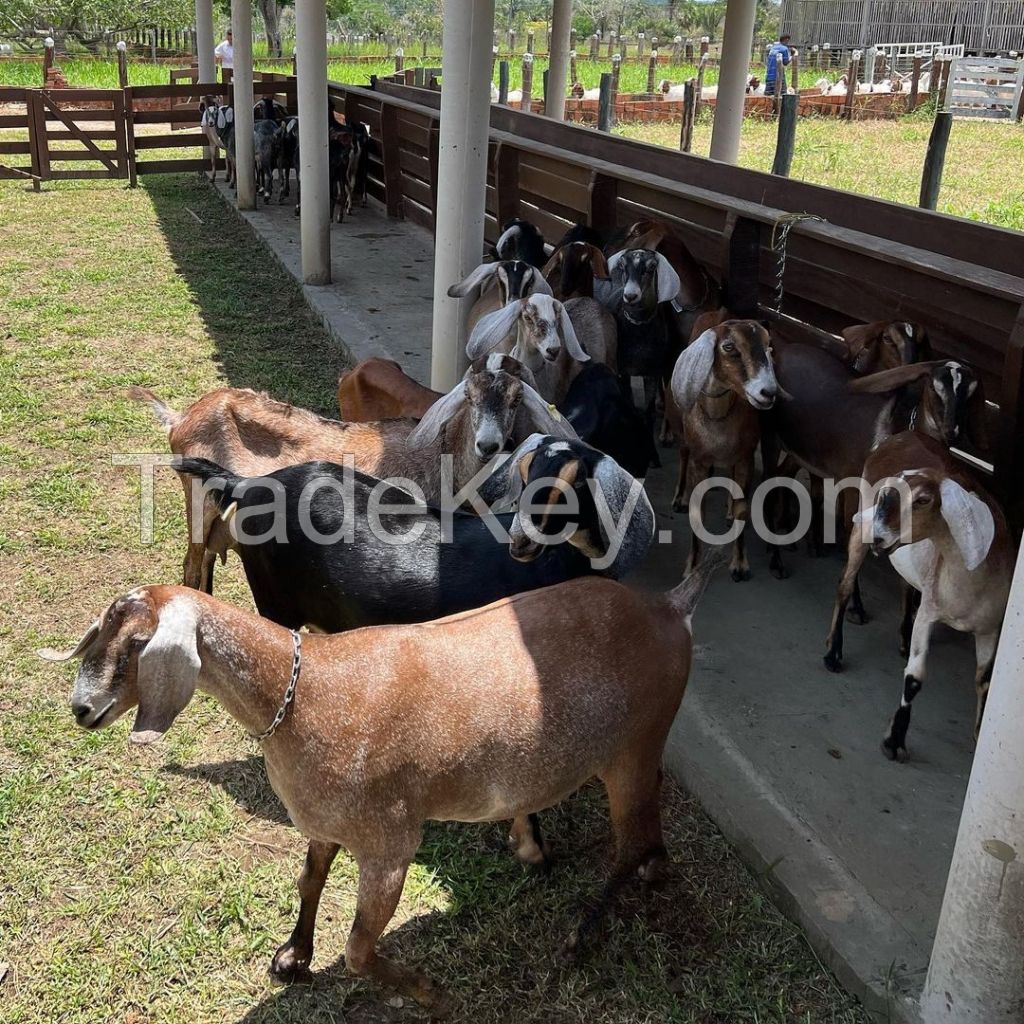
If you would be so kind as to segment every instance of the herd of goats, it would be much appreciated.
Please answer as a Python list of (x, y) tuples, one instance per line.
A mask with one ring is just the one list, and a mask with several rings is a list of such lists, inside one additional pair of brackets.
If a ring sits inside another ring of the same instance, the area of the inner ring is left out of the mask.
[[(286, 982), (308, 975), (319, 898), (334, 856), (344, 846), (359, 865), (358, 905), (346, 949), (346, 966), (443, 1013), (447, 997), (430, 978), (377, 952), (427, 820), (512, 821), (509, 844), (523, 862), (545, 866), (549, 857), (537, 816), (596, 775), (606, 786), (616, 842), (614, 867), (604, 895), (580, 920), (563, 951), (578, 955), (627, 881), (657, 881), (666, 862), (659, 807), (662, 753), (691, 669), (691, 617), (709, 576), (728, 558), (733, 581), (751, 577), (744, 540), (758, 450), (765, 477), (809, 474), (816, 499), (830, 480), (864, 479), (870, 490), (844, 489), (837, 516), (848, 532), (848, 554), (828, 635), (826, 666), (841, 669), (844, 619), (865, 619), (856, 579), (867, 552), (888, 556), (904, 581), (900, 648), (907, 657), (900, 700), (882, 745), (889, 759), (904, 758), (912, 702), (922, 685), (930, 629), (939, 621), (976, 636), (979, 725), (1010, 582), (1014, 544), (1003, 513), (950, 447), (986, 450), (984, 395), (978, 375), (962, 361), (932, 358), (924, 330), (901, 320), (852, 326), (828, 346), (795, 341), (759, 321), (732, 317), (715, 282), (667, 223), (643, 220), (610, 240), (579, 224), (550, 250), (536, 226), (519, 219), (505, 224), (491, 258), (450, 289), (468, 301), (468, 371), (447, 395), (430, 391), (389, 360), (369, 359), (341, 376), (338, 391), (341, 420), (330, 420), (250, 390), (219, 388), (178, 412), (146, 388), (132, 389), (164, 425), (185, 492), (188, 537), (183, 586), (145, 585), (114, 600), (71, 652), (42, 651), (51, 660), (82, 659), (71, 698), (77, 724), (98, 730), (135, 707), (132, 741), (146, 744), (166, 732), (198, 687), (214, 696), (261, 744), (271, 785), (309, 842), (295, 930), (272, 958), (271, 975)], [(683, 581), (664, 594), (620, 583), (646, 557), (655, 533), (655, 515), (641, 482), (658, 457), (658, 419), (663, 444), (674, 435), (682, 459), (674, 508), (703, 504), (696, 489), (714, 471), (734, 483), (727, 520), (738, 525), (728, 557), (716, 547), (702, 556), (695, 534)], [(259, 615), (213, 598), (214, 567), (232, 549), (240, 556)], [(770, 548), (770, 572), (785, 578), (781, 542)], [(780, 531), (794, 512), (780, 501), (771, 512)], [(267, 107), (266, 133), (290, 134)], [(205, 110), (216, 126), (230, 125), (215, 102)]]

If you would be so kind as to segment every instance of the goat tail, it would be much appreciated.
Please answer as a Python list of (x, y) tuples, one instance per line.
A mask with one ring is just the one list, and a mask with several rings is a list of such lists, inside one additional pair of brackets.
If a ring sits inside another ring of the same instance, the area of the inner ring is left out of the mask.
[(222, 467), (208, 459), (193, 457), (177, 457), (172, 466), (177, 472), (200, 480), (204, 486), (211, 484), (210, 493), (222, 510), (231, 504), (233, 492), (236, 486), (242, 479), (239, 475)]
[(719, 546), (709, 550), (692, 572), (686, 575), (678, 585), (667, 593), (669, 601), (675, 611), (688, 619), (692, 616), (708, 583), (717, 570), (729, 563), (730, 555), (728, 546)]
[(134, 385), (128, 389), (128, 397), (136, 401), (148, 403), (160, 424), (169, 431), (180, 421), (182, 414), (169, 406), (152, 391), (144, 387)]

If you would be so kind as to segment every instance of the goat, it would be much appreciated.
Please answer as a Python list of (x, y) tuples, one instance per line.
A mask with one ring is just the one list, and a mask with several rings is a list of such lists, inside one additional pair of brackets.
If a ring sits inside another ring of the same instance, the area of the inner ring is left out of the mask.
[(264, 110), (262, 118), (255, 121), (253, 126), (255, 167), (257, 186), (257, 195), (262, 195), (266, 203), (270, 203), (272, 197), (274, 168), (278, 165), (280, 157), (279, 149), (280, 140), (273, 102), (270, 97), (264, 97), (262, 103)]
[(328, 140), (329, 194), (330, 220), (342, 223), (346, 212), (350, 205), (348, 190), (350, 167), (353, 157), (353, 136), (337, 126), (329, 131)]
[[(694, 487), (715, 469), (729, 473), (743, 493), (739, 498), (730, 497), (729, 519), (742, 524), (734, 541), (730, 571), (734, 581), (748, 580), (751, 576), (743, 535), (748, 514), (748, 496), (752, 491), (755, 452), (760, 439), (760, 412), (772, 408), (780, 392), (773, 365), (769, 334), (760, 323), (750, 320), (726, 320), (702, 334), (681, 353), (671, 376), (672, 403), (666, 403), (666, 411), (674, 405), (676, 437), (680, 438), (680, 476), (672, 508), (686, 508)], [(695, 567), (699, 553), (699, 540), (693, 535), (688, 564)], [(698, 520), (703, 522), (702, 508), (698, 508)]]
[(220, 104), (217, 97), (207, 96), (200, 103), (201, 126), (211, 145), (211, 155), (212, 181), (216, 181), (216, 167), (217, 153), (219, 149), (225, 150), (226, 179), (230, 187), (237, 187), (237, 174), (235, 158), (234, 119), (234, 112), (232, 107)]
[(299, 151), (299, 123), (297, 117), (288, 117), (278, 126), (277, 135), (278, 170), (282, 186), (279, 201), (282, 205), (290, 193), (290, 172), (294, 167), (298, 195), (300, 176)]
[(922, 687), (930, 632), (936, 621), (975, 635), (977, 658), (975, 740), (981, 725), (999, 633), (1009, 593), (1015, 549), (1006, 521), (996, 501), (975, 482), (941, 442), (913, 430), (888, 438), (868, 455), (862, 473), (867, 488), (874, 488), (874, 505), (864, 493), (850, 534), (847, 563), (839, 587), (827, 644), (826, 665), (832, 672), (840, 670), (843, 652), (842, 621), (858, 572), (869, 549), (876, 555), (887, 555), (901, 577), (921, 595), (915, 619), (906, 593), (900, 632), (900, 652), (909, 658), (904, 673), (900, 703), (883, 740), (882, 750), (889, 760), (904, 760), (912, 702)]
[(543, 267), (546, 261), (544, 239), (540, 230), (530, 222), (519, 218), (513, 218), (502, 225), (502, 232), (495, 246), (497, 260), (521, 260), (539, 269)]
[(598, 246), (590, 242), (576, 241), (557, 247), (543, 269), (543, 273), (556, 297), (563, 302), (572, 298), (594, 298), (594, 280), (609, 281), (610, 276), (605, 256)]
[[(527, 298), (511, 302), (501, 309), (482, 318), (471, 333), (466, 350), (470, 359), (476, 359), (507, 343), (513, 331), (517, 332), (512, 354), (534, 374), (539, 392), (548, 401), (557, 405), (565, 398), (572, 380), (584, 363), (591, 359), (605, 363), (609, 357), (608, 344), (615, 327), (594, 300), (578, 299), (563, 304), (545, 294), (535, 294)], [(583, 329), (589, 351), (584, 348), (576, 332), (577, 323)], [(611, 358), (615, 357), (613, 342)]]
[[(150, 404), (162, 425), (166, 427), (172, 453), (209, 459), (240, 475), (258, 476), (286, 466), (323, 459), (342, 463), (348, 456), (356, 468), (382, 476), (397, 476), (412, 481), (423, 490), (428, 501), (441, 500), (441, 453), (451, 454), (454, 489), (461, 490), (506, 442), (517, 443), (537, 430), (575, 440), (576, 434), (564, 420), (557, 418), (531, 386), (509, 371), (511, 364), (503, 362), (490, 367), (484, 362), (431, 408), (418, 425), (410, 419), (365, 423), (345, 423), (326, 419), (252, 391), (222, 388), (206, 394), (183, 412), (175, 412), (146, 388), (131, 388), (130, 397)], [(184, 563), (184, 584), (206, 590), (212, 587), (213, 558), (204, 539), (196, 540), (188, 482), (184, 480), (189, 543)], [(203, 538), (212, 526), (204, 520)]]
[(447, 293), (449, 297), (462, 298), (477, 293), (478, 297), (469, 311), (466, 328), (469, 334), (482, 317), (501, 308), (514, 299), (523, 298), (535, 293), (552, 294), (551, 288), (539, 269), (524, 261), (516, 259), (481, 264), (461, 281), (450, 286)]
[(481, 821), (520, 818), (563, 800), (594, 775), (605, 783), (616, 840), (615, 862), (598, 910), (588, 913), (567, 940), (565, 951), (578, 955), (628, 879), (656, 881), (667, 864), (659, 807), (662, 753), (687, 683), (692, 659), (692, 616), (713, 566), (709, 564), (665, 594), (646, 594), (606, 579), (581, 580), (500, 601), (490, 607), (424, 624), (362, 630), (340, 636), (299, 636), (247, 612), (193, 591), (163, 586), (141, 587), (112, 602), (71, 653), (42, 652), (49, 659), (81, 658), (70, 701), (77, 725), (89, 730), (104, 728), (135, 708), (131, 740), (145, 745), (166, 733), (198, 688), (212, 695), (248, 732), (261, 738), (269, 779), (295, 825), (311, 839), (300, 880), (301, 909), (295, 929), (273, 956), (270, 975), (287, 983), (309, 976), (317, 909), (333, 858), (343, 846), (359, 865), (359, 897), (344, 959), (348, 971), (396, 988), (440, 1016), (448, 1008), (445, 993), (424, 974), (377, 954), (377, 942), (391, 919), (427, 820)]
[(866, 376), (880, 371), (931, 359), (931, 348), (924, 328), (914, 323), (903, 321), (879, 321), (845, 328), (841, 333), (848, 355), (848, 363), (852, 371), (859, 376)]
[(339, 378), (337, 393), (338, 409), (342, 419), (349, 422), (366, 422), (407, 417), (421, 419), (431, 406), (444, 395), (426, 387), (405, 374), (397, 362), (376, 357), (361, 361), (353, 369), (344, 371)]
[(271, 120), (280, 124), (289, 116), (287, 108), (279, 102), (268, 96), (264, 96), (254, 104), (253, 111), (254, 121), (265, 119)]
[[(954, 360), (921, 362), (855, 378), (841, 359), (814, 346), (796, 343), (776, 346), (775, 367), (780, 385), (794, 400), (776, 405), (769, 418), (763, 448), (766, 472), (773, 472), (778, 464), (778, 447), (783, 448), (793, 460), (815, 478), (841, 480), (859, 475), (869, 451), (885, 438), (912, 427), (951, 445), (969, 439), (983, 452), (987, 446), (984, 393), (981, 381), (968, 365)], [(853, 492), (843, 491), (839, 518), (848, 524), (856, 510)], [(857, 587), (850, 615), (854, 621), (866, 619)], [(772, 571), (777, 575), (784, 573), (779, 550), (772, 548)]]

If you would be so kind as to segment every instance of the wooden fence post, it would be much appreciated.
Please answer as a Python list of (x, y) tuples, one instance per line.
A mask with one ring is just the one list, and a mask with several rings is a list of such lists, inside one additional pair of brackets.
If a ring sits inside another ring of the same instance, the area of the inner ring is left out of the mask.
[(935, 210), (940, 189), (945, 157), (952, 124), (952, 113), (940, 111), (936, 113), (927, 148), (919, 196), (919, 207)]
[(499, 83), (498, 88), (499, 94), (498, 103), (504, 105), (508, 105), (509, 79), (509, 62), (506, 60), (499, 61), (498, 72)]
[(702, 97), (704, 74), (707, 62), (706, 54), (701, 56), (698, 66), (698, 72), (696, 78), (694, 104), (694, 121), (699, 115), (702, 104)]
[(604, 71), (601, 75), (600, 81), (597, 130), (609, 133), (612, 123), (613, 101), (612, 74)]
[(614, 56), (616, 39), (616, 33), (612, 30), (609, 34), (607, 55), (609, 59)]
[[(570, 51), (575, 51), (577, 47), (577, 33), (575, 28), (570, 28), (570, 39), (569, 43)], [(550, 49), (550, 43), (549, 45), (549, 51)]]
[(645, 51), (645, 33), (641, 32), (638, 32), (637, 37), (637, 56), (638, 58), (643, 56)]
[(615, 108), (617, 103), (619, 88), (621, 64), (621, 55), (615, 54), (612, 59), (611, 84), (611, 110), (610, 115), (612, 125), (616, 122)]
[(799, 103), (799, 94), (787, 94), (781, 98), (781, 105), (778, 123), (777, 143), (772, 170), (773, 174), (789, 177), (795, 144), (795, 136)]
[(394, 69), (396, 74), (404, 72), (404, 51), (402, 48), (398, 48), (395, 52), (394, 57)]
[(709, 48), (710, 41), (708, 36), (702, 36), (700, 43), (700, 53), (702, 58), (707, 56)]
[(534, 59), (532, 53), (526, 52), (523, 57), (522, 64), (522, 95), (520, 107), (521, 111), (526, 112), (530, 112), (532, 103), (532, 80)]
[(647, 81), (647, 93), (652, 96), (655, 92), (655, 81), (657, 69), (658, 51), (653, 48), (649, 59)]
[(573, 49), (570, 52), (570, 85), (571, 87), (575, 86), (578, 81), (577, 50)]
[[(423, 59), (426, 59), (428, 55), (428, 39), (424, 36), (421, 41), (421, 55)], [(497, 48), (496, 42), (494, 43), (495, 49)]]
[(921, 55), (916, 55), (913, 59), (911, 77), (911, 82), (907, 108), (908, 112), (913, 112), (916, 108), (919, 91), (920, 81), (920, 77), (923, 65), (924, 59)]
[(784, 92), (785, 82), (785, 68), (783, 64), (781, 54), (776, 53), (773, 58), (775, 65), (775, 76), (773, 82), (774, 86), (773, 93), (773, 116), (777, 118), (780, 114), (782, 98)]
[(494, 168), (496, 219), (499, 226), (519, 216), (519, 152), (504, 143), (498, 145), (495, 157)]
[(117, 55), (119, 83), (120, 88), (124, 89), (128, 87), (129, 82), (128, 78), (126, 45), (122, 41), (117, 44), (118, 57)]
[(514, 29), (509, 29), (508, 34), (508, 42), (509, 52), (514, 54), (516, 41), (516, 33)]
[(685, 57), (685, 61), (688, 65), (694, 63), (695, 52), (693, 43), (689, 40), (687, 40), (684, 47)]
[(813, 45), (811, 49), (811, 65), (818, 71), (821, 67), (821, 51), (818, 45)]
[(548, 111), (549, 87), (549, 68), (545, 68), (542, 73), (542, 97), (545, 115)]
[(595, 32), (590, 38), (590, 57), (593, 61), (599, 58), (600, 36)]
[(684, 83), (684, 93), (680, 143), (680, 151), (691, 153), (695, 117), (696, 113), (696, 92), (695, 81), (692, 77)]
[(857, 79), (859, 70), (860, 56), (860, 51), (854, 51), (847, 72), (847, 91), (844, 103), (844, 118), (852, 121), (854, 116), (854, 102), (856, 94)]
[(51, 37), (47, 37), (44, 41), (44, 45), (42, 69), (42, 85), (45, 89), (48, 83), (48, 73), (54, 64), (54, 41)]
[(948, 93), (954, 62), (953, 58), (948, 58), (942, 62), (942, 78), (938, 100), (938, 108), (941, 110), (946, 110), (948, 106)]
[(799, 76), (799, 55), (798, 51), (794, 50), (791, 55), (790, 73), (792, 90), (799, 96), (800, 91)]
[(404, 206), (402, 188), (399, 144), (398, 109), (393, 105), (382, 103), (380, 112), (381, 124), (381, 137), (380, 144), (384, 179), (387, 216), (400, 219), (404, 219)]
[(529, 30), (527, 34), (526, 51), (531, 54), (534, 54), (535, 50), (535, 34), (533, 30)]
[(756, 318), (759, 311), (759, 301), (760, 223), (730, 213), (727, 218), (723, 248), (726, 255), (725, 278), (723, 303), (734, 317), (741, 318)]

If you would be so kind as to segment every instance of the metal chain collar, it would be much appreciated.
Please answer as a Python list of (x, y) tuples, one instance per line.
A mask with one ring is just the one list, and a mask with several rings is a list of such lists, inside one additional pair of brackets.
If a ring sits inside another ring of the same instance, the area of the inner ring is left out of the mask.
[(776, 220), (773, 226), (771, 242), (771, 248), (776, 256), (776, 274), (772, 308), (774, 312), (779, 312), (784, 294), (783, 282), (786, 262), (786, 248), (788, 235), (793, 226), (803, 221), (813, 221), (824, 222), (825, 219), (819, 216), (805, 213), (795, 213), (784, 215)]
[(271, 737), (281, 724), (286, 716), (288, 708), (294, 699), (301, 667), (301, 634), (295, 630), (291, 630), (293, 645), (293, 658), (290, 679), (281, 704), (278, 709), (270, 726), (260, 734), (255, 734), (254, 739), (259, 742)]

